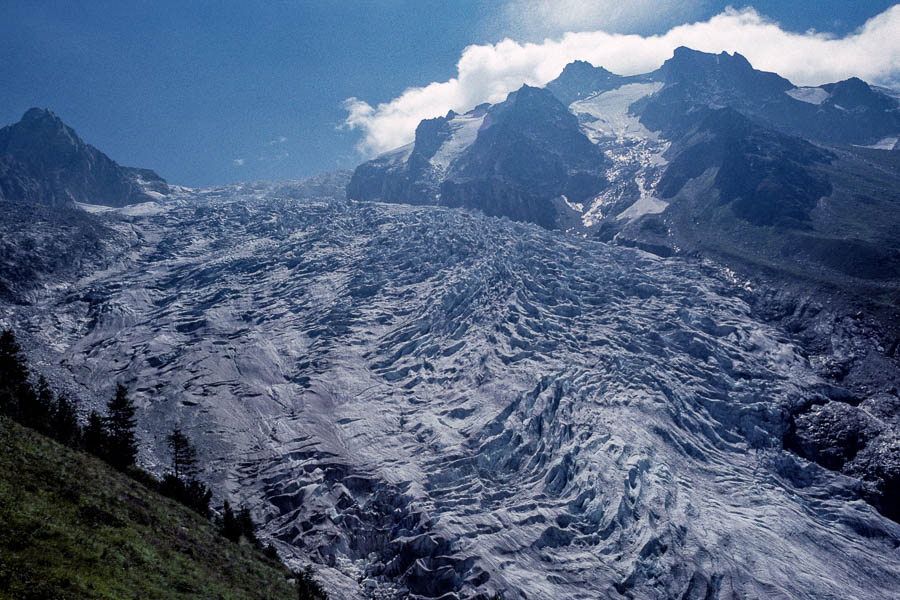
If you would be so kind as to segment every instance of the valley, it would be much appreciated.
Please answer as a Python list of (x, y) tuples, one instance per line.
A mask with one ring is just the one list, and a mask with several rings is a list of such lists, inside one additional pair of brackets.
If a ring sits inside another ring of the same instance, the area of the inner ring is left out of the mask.
[(21, 123), (1, 129), (0, 328), (15, 330), (36, 370), (87, 410), (101, 406), (116, 384), (126, 384), (138, 406), (141, 466), (158, 474), (166, 469), (166, 433), (179, 425), (198, 447), (215, 500), (247, 506), (292, 569), (313, 562), (332, 599), (438, 600), (637, 598), (888, 598), (900, 593), (896, 554), (900, 535), (900, 375), (898, 293), (900, 286), (900, 174), (891, 135), (899, 129), (897, 98), (856, 79), (810, 88), (753, 68), (742, 55), (677, 49), (658, 71), (624, 78), (584, 62), (574, 62), (544, 88), (523, 86), (501, 102), (420, 122), (414, 142), (358, 166), (306, 179), (193, 188), (167, 184), (150, 171), (122, 167), (83, 141), (51, 111), (29, 110)]

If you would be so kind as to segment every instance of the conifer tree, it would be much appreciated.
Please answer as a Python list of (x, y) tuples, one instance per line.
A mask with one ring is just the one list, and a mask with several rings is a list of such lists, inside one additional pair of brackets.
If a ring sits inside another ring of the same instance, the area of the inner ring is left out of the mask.
[(249, 541), (255, 545), (259, 545), (255, 533), (256, 526), (248, 508), (244, 506), (242, 507), (237, 516), (237, 521), (242, 535)]
[(75, 404), (69, 400), (66, 396), (62, 394), (58, 396), (51, 423), (51, 430), (53, 437), (62, 443), (71, 446), (75, 446), (79, 443), (81, 435), (81, 430), (77, 420), (77, 413)]
[(89, 452), (101, 458), (106, 459), (108, 452), (108, 434), (105, 421), (96, 411), (91, 411), (88, 421), (83, 433), (83, 441), (85, 449)]
[(236, 543), (239, 541), (242, 531), (237, 519), (227, 499), (224, 503), (223, 514), (223, 535), (228, 539)]
[(108, 460), (112, 465), (121, 470), (135, 464), (138, 450), (136, 436), (136, 407), (133, 402), (128, 396), (128, 390), (124, 385), (118, 384), (115, 396), (107, 405), (108, 414), (106, 418), (106, 422), (108, 433)]
[(212, 496), (211, 490), (196, 478), (202, 470), (199, 465), (195, 446), (179, 427), (175, 427), (167, 437), (167, 444), (171, 454), (172, 466), (172, 473), (166, 474), (161, 483), (160, 488), (161, 493), (175, 499), (205, 516), (209, 516), (209, 503)]
[(0, 413), (6, 414), (14, 418), (18, 418), (20, 396), (31, 389), (28, 380), (28, 370), (26, 360), (12, 330), (7, 329), (0, 332)]
[(49, 433), (51, 428), (51, 417), (57, 400), (47, 381), (42, 375), (39, 379), (37, 393), (26, 393), (19, 396), (19, 418), (21, 423), (44, 433)]
[(172, 466), (172, 470), (175, 478), (188, 482), (196, 479), (201, 470), (198, 465), (197, 453), (194, 445), (179, 427), (175, 427), (172, 432), (166, 437), (168, 447), (171, 454)]
[(210, 513), (209, 504), (212, 497), (212, 492), (202, 483), (195, 479), (187, 483), (185, 487), (185, 504), (203, 516), (208, 518)]
[(264, 548), (264, 555), (268, 558), (274, 561), (280, 560), (277, 549), (271, 542)]

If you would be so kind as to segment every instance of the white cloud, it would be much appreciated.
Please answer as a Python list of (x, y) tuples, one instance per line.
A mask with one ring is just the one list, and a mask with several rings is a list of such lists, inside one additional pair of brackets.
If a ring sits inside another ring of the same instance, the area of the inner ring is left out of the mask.
[(841, 38), (813, 31), (802, 33), (789, 32), (752, 9), (728, 10), (706, 21), (678, 26), (661, 35), (648, 36), (613, 34), (602, 31), (567, 33), (558, 39), (547, 39), (540, 43), (521, 43), (507, 39), (496, 44), (468, 46), (463, 52), (457, 65), (458, 75), (450, 80), (408, 89), (391, 101), (373, 107), (357, 97), (346, 100), (343, 106), (348, 112), (344, 127), (364, 133), (358, 148), (365, 156), (385, 151), (410, 143), (419, 120), (445, 114), (450, 109), (463, 112), (483, 102), (497, 102), (524, 83), (540, 86), (555, 78), (570, 61), (581, 59), (623, 75), (647, 72), (660, 66), (679, 45), (707, 52), (739, 52), (747, 57), (756, 68), (780, 73), (798, 85), (816, 85), (858, 76), (871, 82), (890, 85), (900, 81), (900, 7), (900, 3), (868, 21), (860, 30)]
[(245, 159), (241, 158), (235, 158), (237, 159), (233, 159), (233, 164), (236, 166), (243, 166), (245, 163)]
[(282, 144), (288, 141), (288, 138), (284, 136), (280, 136), (268, 142), (268, 146), (269, 145), (275, 146), (274, 145)]

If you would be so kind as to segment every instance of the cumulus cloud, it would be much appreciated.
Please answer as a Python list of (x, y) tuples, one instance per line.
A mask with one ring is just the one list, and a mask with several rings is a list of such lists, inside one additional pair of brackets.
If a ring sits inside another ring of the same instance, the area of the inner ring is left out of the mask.
[(243, 166), (245, 163), (245, 159), (241, 158), (235, 158), (237, 159), (233, 159), (233, 164), (236, 166)]
[(900, 82), (900, 7), (900, 3), (869, 20), (860, 30), (843, 37), (812, 31), (802, 33), (789, 32), (753, 9), (730, 9), (706, 21), (677, 26), (663, 34), (650, 36), (616, 34), (599, 31), (572, 33), (538, 43), (522, 43), (507, 39), (495, 44), (465, 47), (457, 66), (458, 77), (421, 87), (409, 88), (391, 101), (373, 106), (358, 98), (349, 98), (343, 104), (348, 113), (343, 126), (363, 133), (358, 149), (365, 155), (376, 154), (410, 143), (419, 120), (442, 115), (451, 109), (461, 113), (483, 102), (497, 103), (523, 84), (541, 86), (554, 79), (570, 61), (581, 59), (623, 75), (636, 74), (654, 70), (670, 57), (675, 48), (682, 45), (706, 52), (741, 52), (758, 69), (777, 72), (799, 85), (816, 85), (857, 76), (877, 84), (894, 85)]

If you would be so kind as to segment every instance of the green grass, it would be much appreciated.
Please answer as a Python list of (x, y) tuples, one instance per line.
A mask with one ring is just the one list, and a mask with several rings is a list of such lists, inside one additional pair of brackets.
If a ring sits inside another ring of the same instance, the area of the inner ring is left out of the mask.
[(278, 562), (265, 558), (260, 551), (248, 544), (234, 544), (220, 535), (213, 523), (177, 503), (162, 496), (89, 455), (67, 448), (0, 416), (0, 599), (152, 599), (199, 598), (207, 599), (296, 598), (286, 569)]

